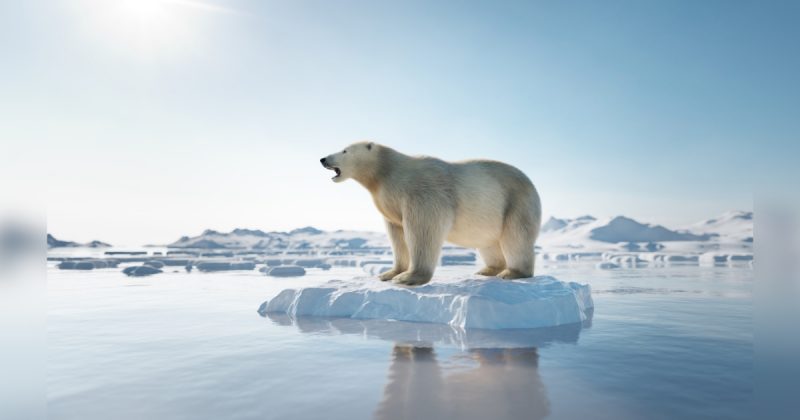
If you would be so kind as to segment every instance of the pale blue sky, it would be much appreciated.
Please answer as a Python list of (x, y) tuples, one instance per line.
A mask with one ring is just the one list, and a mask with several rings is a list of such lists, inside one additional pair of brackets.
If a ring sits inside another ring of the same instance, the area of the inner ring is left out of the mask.
[[(437, 2), (195, 0), (96, 0), (20, 1), (0, 0), (0, 111), (3, 115), (4, 165), (14, 168), (36, 164), (38, 176), (17, 180), (19, 186), (46, 184), (48, 231), (70, 240), (100, 239), (120, 244), (162, 243), (209, 228), (224, 230), (240, 227), (282, 230), (302, 226), (380, 230), (383, 224), (368, 195), (357, 183), (334, 184), (317, 159), (355, 140), (372, 139), (411, 154), (428, 154), (451, 160), (479, 157), (503, 160), (522, 168), (540, 189), (546, 216), (624, 215), (677, 227), (732, 209), (750, 209), (759, 174), (798, 158), (800, 123), (798, 3), (741, 1)], [(763, 150), (778, 151), (766, 161)]]

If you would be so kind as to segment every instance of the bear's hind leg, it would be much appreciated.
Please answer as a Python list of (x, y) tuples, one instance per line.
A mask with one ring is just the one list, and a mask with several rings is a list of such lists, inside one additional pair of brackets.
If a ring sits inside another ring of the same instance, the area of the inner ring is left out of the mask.
[(506, 262), (501, 248), (499, 244), (495, 244), (491, 246), (478, 249), (479, 253), (484, 261), (485, 267), (476, 273), (477, 275), (491, 276), (495, 276), (502, 271), (506, 266)]
[(394, 264), (393, 268), (386, 272), (379, 275), (379, 279), (382, 281), (387, 281), (404, 272), (408, 269), (409, 259), (408, 249), (405, 240), (402, 226), (393, 224), (387, 220), (386, 223), (387, 232), (391, 242), (393, 252)]
[(533, 276), (534, 261), (533, 248), (533, 241), (515, 241), (517, 242), (504, 244), (503, 249), (507, 263), (507, 267), (497, 274), (497, 278), (508, 279), (528, 278)]
[(529, 217), (528, 218), (524, 211), (512, 210), (509, 214), (505, 222), (505, 227), (502, 235), (500, 239), (500, 245), (506, 261), (506, 268), (498, 274), (498, 277), (505, 279), (527, 278), (533, 276), (534, 262), (534, 244), (538, 232)]

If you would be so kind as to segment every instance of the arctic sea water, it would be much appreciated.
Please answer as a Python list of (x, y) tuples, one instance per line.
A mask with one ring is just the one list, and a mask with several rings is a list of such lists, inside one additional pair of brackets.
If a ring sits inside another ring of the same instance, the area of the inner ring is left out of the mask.
[[(260, 316), (256, 309), (284, 289), (319, 285), (331, 280), (365, 275), (357, 268), (312, 269), (303, 278), (269, 278), (256, 272), (206, 273), (167, 272), (148, 278), (128, 278), (114, 269), (87, 272), (48, 270), (48, 414), (55, 419), (226, 419), (511, 418), (606, 418), (610, 419), (661, 418), (749, 418), (752, 412), (753, 344), (751, 311), (753, 272), (748, 266), (676, 266), (599, 270), (593, 264), (540, 265), (537, 272), (560, 280), (591, 285), (594, 310), (585, 322), (553, 328), (494, 331), (462, 329), (442, 325), (388, 321), (314, 317)], [(466, 276), (476, 267), (441, 267), (436, 274), (443, 277)]]

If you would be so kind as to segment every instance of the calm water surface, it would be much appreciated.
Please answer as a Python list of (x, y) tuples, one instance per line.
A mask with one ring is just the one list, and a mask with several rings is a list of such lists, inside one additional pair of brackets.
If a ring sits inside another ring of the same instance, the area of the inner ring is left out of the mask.
[[(381, 321), (263, 318), (256, 313), (257, 306), (284, 288), (364, 275), (355, 269), (312, 271), (302, 279), (273, 279), (253, 273), (166, 273), (143, 279), (126, 278), (118, 269), (84, 272), (48, 270), (48, 407), (50, 418), (67, 419), (377, 419), (454, 417), (467, 419), (610, 418), (751, 418), (753, 366), (752, 293), (753, 272), (751, 268), (680, 266), (603, 271), (587, 264), (539, 267), (538, 274), (592, 284), (595, 310), (589, 323), (550, 329), (495, 332), (455, 330), (446, 326)], [(436, 273), (443, 276), (473, 272), (475, 267), (445, 268)]]

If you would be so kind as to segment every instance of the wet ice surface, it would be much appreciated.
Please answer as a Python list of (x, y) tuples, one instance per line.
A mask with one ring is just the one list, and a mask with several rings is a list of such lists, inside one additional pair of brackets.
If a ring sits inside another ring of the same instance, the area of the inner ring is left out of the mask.
[[(538, 274), (591, 285), (595, 310), (586, 322), (547, 329), (488, 331), (459, 329), (444, 325), (382, 321), (257, 315), (258, 305), (287, 288), (318, 286), (330, 280), (364, 276), (361, 269), (310, 270), (301, 278), (269, 278), (257, 272), (190, 273), (170, 271), (147, 278), (128, 278), (116, 269), (82, 272), (50, 270), (48, 281), (48, 411), (53, 419), (182, 419), (384, 418), (457, 416), (461, 418), (750, 418), (752, 390), (752, 268), (676, 266), (600, 271), (590, 264), (539, 267)], [(442, 278), (466, 275), (476, 267), (445, 267), (436, 272)]]

